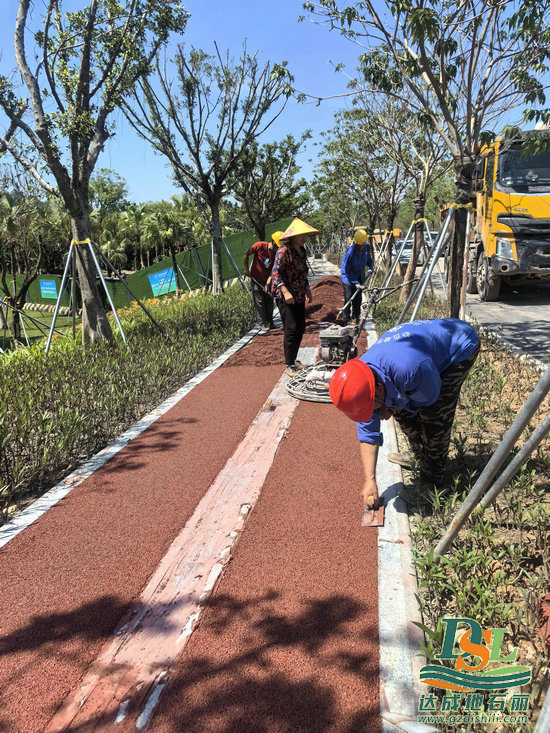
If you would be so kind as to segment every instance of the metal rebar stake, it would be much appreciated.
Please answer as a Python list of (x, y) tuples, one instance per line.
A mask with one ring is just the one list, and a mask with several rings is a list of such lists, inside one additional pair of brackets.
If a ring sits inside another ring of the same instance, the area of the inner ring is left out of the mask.
[(550, 366), (536, 386), (522, 409), (506, 433), (502, 441), (495, 451), (447, 529), (435, 549), (435, 556), (444, 554), (461, 528), (465, 523), (472, 512), (479, 503), (485, 491), (515, 444), (517, 440), (550, 390)]

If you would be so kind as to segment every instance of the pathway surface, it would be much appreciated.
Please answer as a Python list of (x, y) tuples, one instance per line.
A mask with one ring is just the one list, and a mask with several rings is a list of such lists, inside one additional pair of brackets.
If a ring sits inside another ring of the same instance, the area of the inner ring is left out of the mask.
[[(292, 415), (282, 415), (284, 427), (265, 441), (272, 452), (269, 465), (260, 451), (237, 459), (243, 445), (253, 451), (249, 429), (263, 430), (263, 414), (288, 409), (277, 388), (283, 371), (281, 330), (252, 340), (106, 463), (0, 550), (0, 731), (28, 733), (45, 730), (262, 731), (380, 731), (377, 570), (377, 531), (360, 528), (360, 466), (353, 424), (329, 405), (292, 401)], [(233, 546), (213, 553), (214, 564), (208, 572), (198, 556), (180, 562), (172, 577), (166, 570), (175, 551), (203, 532), (196, 553), (216, 535), (217, 501), (229, 506), (232, 486), (249, 482), (230, 478), (256, 462), (265, 469), (259, 492), (250, 485), (253, 497), (248, 505), (238, 494), (228, 526), (221, 529)], [(315, 288), (304, 347), (317, 346), (319, 323), (334, 320), (342, 289), (335, 280)], [(148, 591), (161, 594), (170, 582), (179, 594), (177, 602), (152, 603)], [(130, 652), (125, 640), (139, 626), (138, 646)], [(181, 626), (176, 625), (187, 606), (200, 609)], [(152, 647), (162, 652), (155, 662), (146, 655)], [(154, 614), (164, 624), (149, 623)]]

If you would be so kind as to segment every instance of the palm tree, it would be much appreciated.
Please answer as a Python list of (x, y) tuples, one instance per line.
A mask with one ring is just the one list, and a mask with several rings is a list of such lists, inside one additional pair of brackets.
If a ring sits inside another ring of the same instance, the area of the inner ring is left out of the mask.
[(144, 204), (138, 205), (130, 205), (125, 211), (121, 213), (118, 223), (118, 233), (122, 243), (126, 248), (133, 247), (134, 270), (138, 270), (138, 255), (141, 267), (145, 267), (143, 257), (142, 238), (146, 216), (146, 208)]

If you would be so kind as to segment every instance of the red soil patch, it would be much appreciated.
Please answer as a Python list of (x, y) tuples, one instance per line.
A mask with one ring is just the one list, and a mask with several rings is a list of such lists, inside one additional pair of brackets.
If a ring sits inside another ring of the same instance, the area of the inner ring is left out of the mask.
[[(306, 330), (302, 342), (303, 347), (319, 346), (319, 327), (321, 323), (335, 323), (343, 326), (343, 321), (337, 318), (337, 312), (344, 304), (342, 287), (340, 279), (334, 276), (327, 276), (314, 283), (311, 287), (313, 302), (306, 307)], [(252, 366), (279, 365), (284, 366), (283, 339), (283, 330), (279, 328), (257, 338), (248, 346), (239, 351), (226, 366), (248, 365)], [(363, 332), (358, 343), (360, 353), (367, 349), (366, 337)]]

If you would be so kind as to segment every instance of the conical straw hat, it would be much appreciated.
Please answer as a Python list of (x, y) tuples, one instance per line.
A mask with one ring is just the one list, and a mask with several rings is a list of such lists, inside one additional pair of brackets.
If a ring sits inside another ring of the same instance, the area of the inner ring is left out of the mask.
[(311, 226), (298, 218), (295, 218), (291, 224), (283, 234), (280, 238), (280, 242), (287, 240), (291, 237), (301, 234), (307, 234), (314, 235), (320, 233), (316, 229)]

